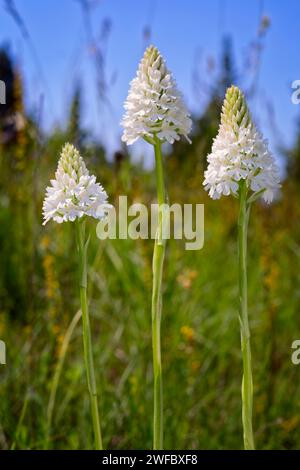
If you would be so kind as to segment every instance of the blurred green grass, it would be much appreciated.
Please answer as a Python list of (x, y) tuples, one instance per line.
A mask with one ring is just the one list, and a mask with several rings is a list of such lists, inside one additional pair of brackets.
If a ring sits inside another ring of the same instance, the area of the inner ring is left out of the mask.
[[(210, 201), (200, 188), (201, 174), (195, 174), (192, 182), (194, 202), (205, 202), (205, 245), (201, 251), (185, 251), (182, 242), (172, 241), (168, 243), (164, 283), (162, 334), (165, 416), (165, 448), (190, 449), (234, 449), (242, 447), (241, 408), (240, 390), (241, 374), (236, 255), (236, 202), (225, 199), (219, 202)], [(32, 448), (90, 448), (92, 440), (88, 397), (86, 389), (80, 322), (75, 329), (68, 348), (58, 387), (49, 442), (46, 442), (46, 416), (51, 386), (63, 339), (69, 324), (79, 307), (72, 224), (50, 224), (45, 228), (39, 227), (37, 249), (41, 272), (37, 291), (38, 303), (32, 312), (20, 312), (16, 317), (2, 311), (1, 337), (7, 343), (7, 365), (1, 367), (1, 447)], [(96, 372), (99, 386), (105, 448), (150, 448), (152, 436), (152, 366), (150, 309), (152, 241), (112, 240), (98, 241), (93, 222), (90, 227), (92, 233), (90, 250), (89, 287)], [(300, 439), (299, 372), (290, 359), (292, 341), (296, 339), (300, 321), (298, 312), (299, 300), (299, 208), (291, 189), (285, 186), (280, 200), (269, 208), (257, 205), (251, 216), (249, 243), (249, 301), (252, 336), (255, 404), (254, 413), (254, 428), (258, 449), (297, 448)], [(140, 201), (154, 196), (152, 177), (139, 175), (141, 188)], [(185, 202), (182, 190), (169, 184), (171, 201)]]

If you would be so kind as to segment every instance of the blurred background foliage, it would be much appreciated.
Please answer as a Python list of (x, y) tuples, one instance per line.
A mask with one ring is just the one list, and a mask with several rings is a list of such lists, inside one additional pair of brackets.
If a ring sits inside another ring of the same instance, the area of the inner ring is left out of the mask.
[[(54, 173), (62, 143), (69, 141), (77, 145), (86, 159), (87, 165), (107, 190), (111, 202), (117, 204), (119, 195), (128, 195), (130, 202), (155, 202), (155, 182), (153, 172), (134, 160), (123, 145), (110, 160), (101, 141), (97, 142), (82, 125), (82, 85), (73, 79), (73, 95), (66, 124), (44, 134), (39, 115), (29, 115), (25, 108), (21, 71), (6, 46), (0, 52), (0, 76), (7, 86), (7, 104), (0, 107), (0, 336), (7, 344), (7, 365), (0, 368), (0, 448), (5, 449), (35, 449), (90, 448), (92, 441), (89, 406), (82, 355), (81, 329), (77, 285), (77, 264), (73, 224), (49, 224), (42, 228), (41, 208), (46, 186)], [(242, 447), (241, 406), (241, 364), (238, 313), (236, 225), (238, 204), (231, 198), (224, 198), (219, 202), (210, 201), (202, 187), (206, 158), (218, 128), (220, 111), (226, 88), (233, 83), (243, 84), (243, 76), (236, 69), (230, 36), (222, 40), (222, 54), (206, 92), (207, 102), (202, 112), (194, 116), (192, 144), (181, 141), (171, 149), (166, 148), (165, 173), (171, 203), (205, 203), (205, 246), (200, 252), (185, 251), (183, 242), (173, 240), (168, 243), (165, 272), (162, 330), (165, 414), (165, 448), (198, 449), (233, 449)], [(300, 325), (299, 305), (300, 291), (300, 188), (300, 124), (291, 149), (280, 148), (285, 170), (281, 194), (270, 207), (257, 203), (252, 213), (249, 237), (249, 301), (253, 349), (255, 405), (254, 424), (257, 447), (263, 449), (297, 449), (300, 442), (300, 392), (299, 369), (290, 362), (291, 342), (299, 337)], [(153, 244), (151, 240), (97, 240), (93, 221), (89, 257), (89, 293), (97, 379), (100, 390), (105, 448), (150, 448), (152, 436), (152, 379), (150, 322), (151, 264)], [(260, 54), (270, 20), (263, 17), (255, 45)], [(255, 80), (245, 91), (248, 96), (255, 94)]]

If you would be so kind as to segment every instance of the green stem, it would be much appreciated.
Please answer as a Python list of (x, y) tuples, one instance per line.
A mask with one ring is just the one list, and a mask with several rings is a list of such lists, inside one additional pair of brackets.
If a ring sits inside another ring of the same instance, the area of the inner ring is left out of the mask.
[(251, 358), (250, 332), (248, 316), (247, 295), (247, 236), (249, 215), (250, 207), (247, 203), (247, 190), (246, 181), (240, 182), (240, 195), (239, 193), (240, 206), (238, 226), (239, 262), (239, 285), (240, 307), (241, 344), (243, 364), (242, 395), (242, 416), (243, 426), (244, 446), (245, 450), (254, 450), (254, 443), (252, 425), (253, 393), (253, 388)]
[(162, 206), (165, 202), (165, 191), (163, 173), (163, 167), (161, 147), (161, 142), (156, 136), (154, 145), (156, 168), (157, 196), (159, 208), (158, 228), (154, 246), (153, 259), (153, 279), (152, 302), (152, 336), (153, 358), (154, 386), (154, 406), (153, 429), (153, 450), (163, 450), (163, 394), (162, 377), (161, 354), (161, 325), (162, 291), (162, 280), (163, 266), (165, 251), (165, 241), (163, 238), (163, 215)]
[(94, 432), (95, 446), (96, 450), (103, 450), (100, 423), (98, 407), (98, 398), (96, 384), (94, 365), (92, 347), (91, 333), (87, 297), (87, 250), (88, 240), (85, 239), (85, 221), (77, 220), (76, 225), (77, 244), (79, 257), (80, 289), (80, 296), (82, 316), (83, 334), (83, 341), (84, 357), (87, 377), (87, 381), (90, 398), (92, 417)]

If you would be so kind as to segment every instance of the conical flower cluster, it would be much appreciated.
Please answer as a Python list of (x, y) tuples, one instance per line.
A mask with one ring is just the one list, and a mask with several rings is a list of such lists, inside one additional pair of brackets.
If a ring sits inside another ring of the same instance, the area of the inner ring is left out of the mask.
[(59, 223), (67, 221), (72, 221), (85, 215), (93, 217), (97, 219), (102, 219), (106, 215), (108, 210), (111, 206), (107, 202), (107, 195), (102, 186), (96, 182), (96, 177), (89, 174), (84, 162), (77, 149), (73, 145), (66, 143), (62, 150), (61, 155), (55, 175), (55, 179), (51, 180), (51, 186), (47, 187), (43, 208), (44, 225), (51, 219)]
[(136, 77), (132, 80), (128, 96), (124, 106), (126, 111), (122, 124), (125, 130), (121, 139), (129, 145), (134, 143), (138, 138), (152, 138), (155, 134), (162, 141), (166, 141), (172, 144), (175, 140), (179, 140), (181, 135), (188, 138), (192, 123), (184, 103), (181, 95), (177, 89), (176, 83), (166, 66), (163, 58), (157, 48), (150, 46), (146, 50), (143, 58), (140, 63)]
[(279, 188), (279, 171), (273, 157), (269, 151), (267, 142), (256, 128), (253, 122), (243, 94), (238, 87), (232, 86), (227, 91), (222, 110), (221, 121), (218, 134), (213, 143), (212, 153), (208, 155), (208, 166), (205, 176), (204, 185), (213, 199), (217, 199), (224, 195), (238, 195), (239, 185), (239, 180), (246, 180), (248, 189), (254, 193), (260, 193), (266, 202), (271, 202), (276, 192)]

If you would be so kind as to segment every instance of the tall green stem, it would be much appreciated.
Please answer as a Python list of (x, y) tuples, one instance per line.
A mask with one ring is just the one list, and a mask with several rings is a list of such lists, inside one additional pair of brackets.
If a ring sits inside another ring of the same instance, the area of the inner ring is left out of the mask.
[(154, 386), (154, 406), (153, 429), (153, 450), (163, 450), (163, 393), (162, 376), (161, 353), (161, 325), (162, 291), (162, 280), (163, 266), (165, 251), (165, 241), (163, 238), (163, 210), (162, 206), (165, 202), (165, 190), (163, 172), (163, 167), (161, 147), (161, 143), (156, 136), (154, 145), (155, 153), (157, 192), (157, 196), (159, 208), (158, 228), (154, 246), (153, 261), (153, 279), (152, 302), (152, 336), (153, 358)]
[(84, 356), (87, 378), (87, 382), (90, 398), (92, 417), (94, 432), (95, 446), (96, 450), (103, 450), (100, 423), (98, 407), (98, 400), (93, 357), (91, 333), (87, 297), (87, 252), (88, 240), (86, 240), (85, 231), (85, 221), (76, 220), (76, 225), (77, 245), (78, 249), (79, 261), (80, 287), (80, 297), (82, 314), (83, 336), (83, 342)]
[(245, 181), (240, 182), (240, 195), (239, 193), (240, 206), (238, 226), (239, 262), (239, 285), (240, 307), (241, 346), (242, 351), (243, 367), (242, 392), (242, 416), (243, 426), (244, 446), (245, 450), (254, 450), (254, 443), (252, 425), (253, 393), (253, 388), (251, 358), (250, 332), (248, 316), (247, 295), (247, 236), (249, 215), (250, 207), (247, 203), (247, 189)]

